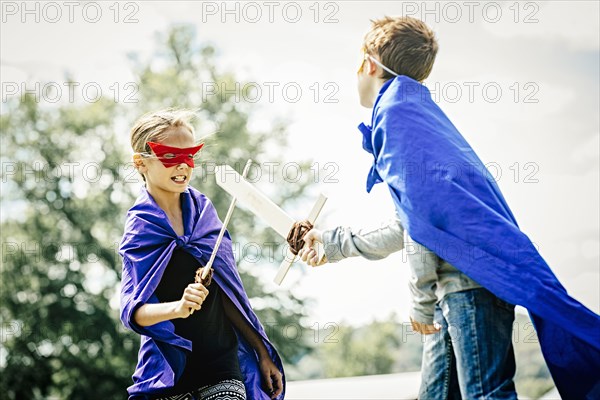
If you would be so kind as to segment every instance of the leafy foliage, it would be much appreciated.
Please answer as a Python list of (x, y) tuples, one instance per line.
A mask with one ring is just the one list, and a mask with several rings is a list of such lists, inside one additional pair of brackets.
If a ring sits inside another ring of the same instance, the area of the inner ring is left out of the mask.
[[(0, 285), (1, 319), (3, 331), (0, 390), (7, 399), (59, 397), (72, 399), (123, 398), (136, 362), (139, 336), (122, 329), (118, 316), (118, 298), (121, 261), (117, 251), (122, 232), (126, 210), (133, 204), (141, 181), (129, 163), (128, 128), (139, 115), (164, 107), (180, 107), (198, 109), (198, 131), (216, 127), (218, 132), (208, 143), (203, 162), (191, 184), (210, 197), (222, 217), (230, 202), (229, 196), (217, 188), (210, 173), (216, 162), (242, 166), (249, 157), (264, 158), (267, 145), (279, 148), (285, 144), (285, 129), (278, 125), (262, 133), (248, 128), (250, 106), (225, 92), (203, 97), (201, 82), (212, 82), (216, 88), (224, 82), (234, 83), (234, 76), (216, 71), (214, 49), (208, 46), (196, 46), (194, 31), (185, 27), (174, 27), (163, 39), (159, 54), (145, 63), (132, 56), (138, 81), (137, 104), (117, 103), (106, 98), (90, 104), (83, 102), (50, 107), (39, 103), (32, 95), (12, 99), (6, 103), (7, 112), (1, 116), (3, 176), (2, 209), (3, 258)], [(305, 303), (290, 294), (267, 293), (255, 270), (272, 277), (275, 272), (274, 266), (282, 257), (245, 258), (238, 253), (240, 270), (246, 289), (263, 321), (276, 327), (299, 321), (304, 317)], [(270, 230), (257, 231), (253, 216), (238, 209), (229, 230), (236, 243), (272, 243), (277, 250), (284, 243)], [(309, 352), (310, 347), (302, 343), (291, 344), (274, 329), (272, 339), (287, 364)], [(288, 199), (300, 199), (308, 182), (289, 184), (278, 182), (275, 200), (284, 205)]]

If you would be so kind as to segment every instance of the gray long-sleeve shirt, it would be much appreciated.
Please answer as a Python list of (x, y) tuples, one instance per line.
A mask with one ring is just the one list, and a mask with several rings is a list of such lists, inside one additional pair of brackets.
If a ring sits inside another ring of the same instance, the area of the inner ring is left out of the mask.
[(412, 296), (412, 302), (411, 317), (416, 321), (432, 325), (435, 304), (447, 294), (480, 287), (477, 283), (425, 247), (413, 240), (404, 229), (398, 216), (377, 228), (354, 231), (349, 227), (340, 227), (323, 232), (323, 242), (328, 262), (337, 262), (345, 258), (359, 256), (371, 260), (378, 260), (386, 257), (390, 254), (404, 249), (408, 258), (411, 274), (409, 285)]

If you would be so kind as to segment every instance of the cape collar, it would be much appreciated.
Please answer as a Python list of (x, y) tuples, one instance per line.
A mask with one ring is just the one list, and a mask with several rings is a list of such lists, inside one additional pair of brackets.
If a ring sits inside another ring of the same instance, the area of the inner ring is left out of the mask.
[(374, 158), (373, 163), (368, 174), (366, 188), (367, 192), (370, 192), (372, 188), (375, 184), (383, 182), (383, 181), (376, 169), (377, 155), (375, 153), (372, 141), (372, 126), (374, 125), (375, 115), (379, 103), (384, 93), (396, 78), (386, 81), (380, 89), (374, 104), (371, 119), (371, 125), (367, 125), (362, 122), (358, 125), (358, 130), (363, 134), (362, 146), (364, 150), (373, 155)]
[(160, 213), (163, 219), (165, 229), (169, 230), (173, 237), (176, 243), (176, 247), (182, 247), (189, 242), (193, 228), (193, 216), (191, 213), (191, 195), (189, 186), (180, 194), (180, 202), (182, 210), (182, 216), (184, 228), (184, 233), (182, 236), (178, 236), (174, 230), (165, 212), (157, 203), (153, 197), (149, 192), (146, 186), (141, 187), (141, 194), (140, 201), (152, 205), (156, 212)]

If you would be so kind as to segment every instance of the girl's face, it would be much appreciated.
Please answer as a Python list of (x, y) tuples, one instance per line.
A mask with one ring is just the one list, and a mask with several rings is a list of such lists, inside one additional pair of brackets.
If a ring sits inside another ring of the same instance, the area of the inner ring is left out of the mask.
[[(161, 159), (166, 160), (174, 155), (168, 153), (160, 155), (161, 160), (153, 150), (152, 154), (154, 157), (144, 159), (145, 170), (140, 170), (145, 174), (146, 180), (146, 184), (150, 192), (164, 191), (162, 192), (182, 193), (187, 187), (192, 176), (193, 168), (187, 163), (183, 161), (175, 165), (166, 167)], [(166, 146), (180, 148), (190, 148), (196, 146), (192, 133), (186, 127), (175, 127), (168, 129), (165, 133), (167, 138), (159, 143)]]

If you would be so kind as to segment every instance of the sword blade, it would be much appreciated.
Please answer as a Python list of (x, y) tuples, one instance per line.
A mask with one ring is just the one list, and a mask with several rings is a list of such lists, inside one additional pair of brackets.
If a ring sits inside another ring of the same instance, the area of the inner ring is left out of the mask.
[[(228, 224), (231, 217), (235, 208), (237, 201), (237, 197), (233, 196), (228, 210), (225, 218), (222, 223), (222, 227), (220, 231), (216, 242), (206, 267), (202, 274), (202, 278), (206, 278), (210, 269), (211, 268), (222, 240)], [(242, 173), (242, 178), (246, 177), (253, 162), (250, 158), (246, 163), (246, 164)]]
[[(206, 279), (212, 267), (225, 232), (230, 219), (234, 211), (237, 200), (233, 197), (228, 210), (225, 218), (222, 223), (222, 226), (212, 252), (209, 260), (206, 266), (199, 268), (202, 270), (201, 279), (203, 281)], [(243, 177), (247, 176), (250, 167), (253, 161), (250, 158), (247, 162), (243, 171)], [(190, 315), (193, 314), (194, 310), (190, 308)]]
[(294, 224), (295, 220), (291, 217), (276, 204), (241, 176), (234, 169), (227, 165), (216, 167), (216, 180), (217, 184), (232, 196), (237, 199), (237, 202), (247, 208), (265, 222), (286, 240), (289, 232)]

